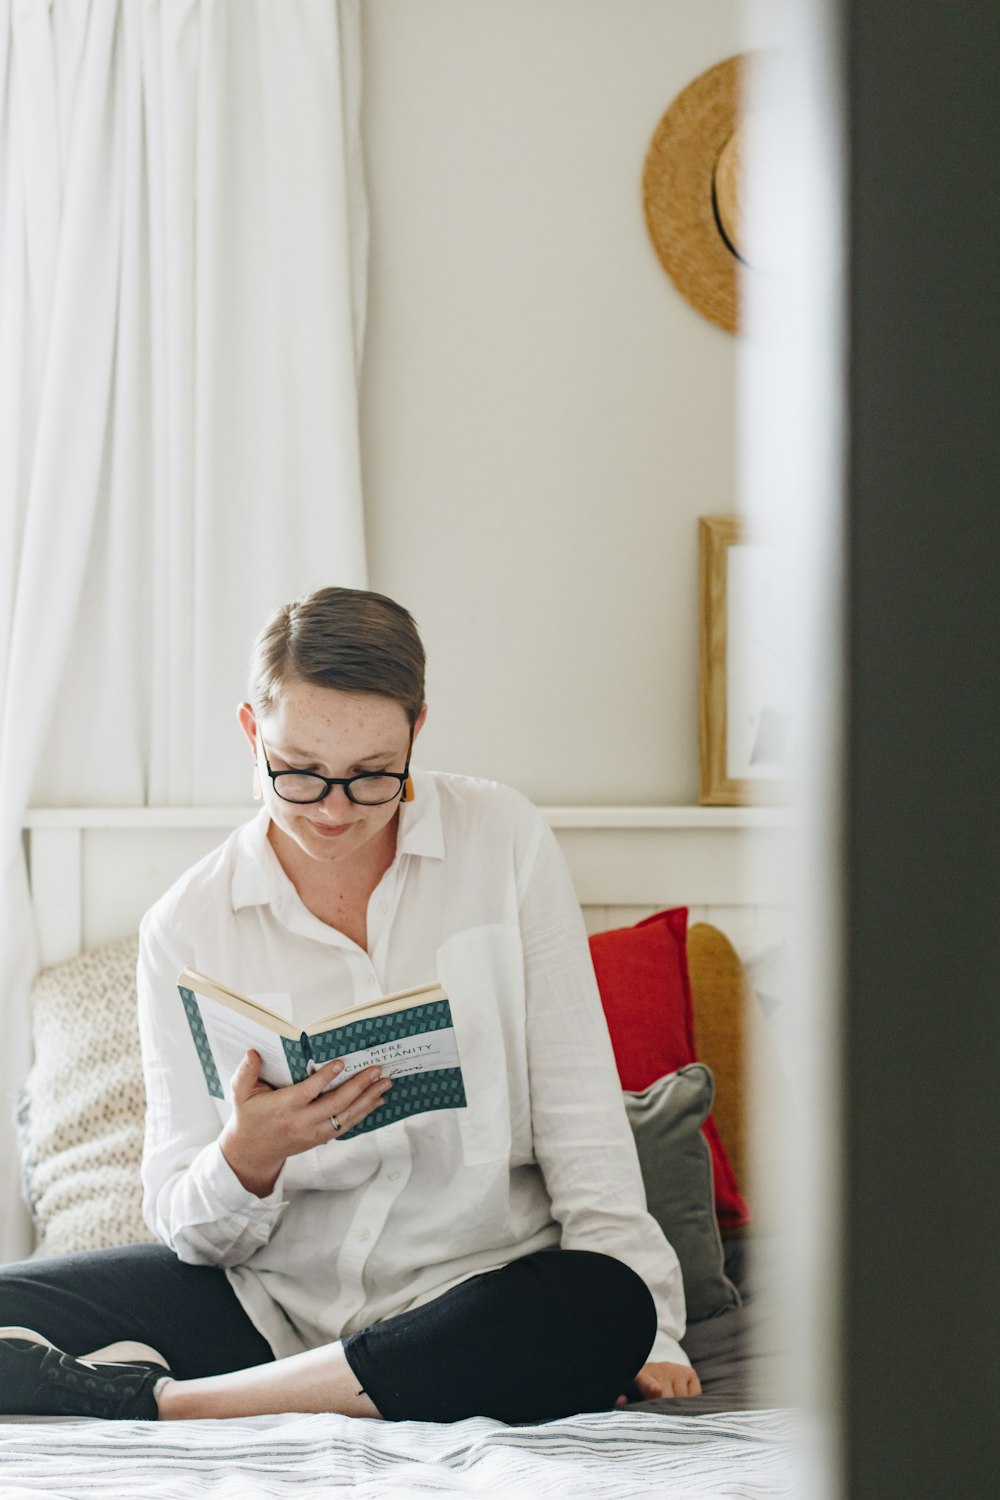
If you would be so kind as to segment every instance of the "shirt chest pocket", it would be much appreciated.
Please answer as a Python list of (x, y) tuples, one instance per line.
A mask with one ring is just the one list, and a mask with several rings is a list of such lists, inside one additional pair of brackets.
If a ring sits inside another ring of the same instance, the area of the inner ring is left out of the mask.
[(463, 1160), (468, 1167), (508, 1160), (511, 1152), (512, 1122), (521, 1109), (517, 1096), (524, 1091), (523, 1022), (518, 1019), (519, 997), (524, 995), (519, 942), (509, 929), (499, 925), (466, 931), (449, 940), (438, 951), (438, 975), (450, 1001), (463, 1076), (467, 1105), (456, 1112)]

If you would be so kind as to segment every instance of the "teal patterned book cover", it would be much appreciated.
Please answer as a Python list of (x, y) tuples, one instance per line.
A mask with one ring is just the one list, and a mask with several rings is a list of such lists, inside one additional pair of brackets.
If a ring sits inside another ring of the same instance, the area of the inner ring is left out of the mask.
[(262, 1055), (262, 1079), (276, 1087), (298, 1082), (326, 1062), (339, 1057), (346, 1064), (337, 1084), (366, 1068), (377, 1066), (394, 1084), (378, 1109), (337, 1138), (340, 1142), (429, 1110), (464, 1108), (467, 1103), (450, 1002), (440, 985), (428, 984), (326, 1018), (301, 1031), (262, 1004), (187, 969), (178, 980), (179, 993), (209, 1093), (217, 1099), (227, 1098), (227, 1083), (249, 1046)]
[(367, 1016), (313, 1036), (302, 1035), (315, 1067), (340, 1056), (346, 1063), (341, 1079), (365, 1067), (378, 1066), (394, 1083), (379, 1108), (338, 1139), (344, 1140), (424, 1111), (465, 1107), (466, 1101), (449, 1000), (442, 998), (388, 1014)]

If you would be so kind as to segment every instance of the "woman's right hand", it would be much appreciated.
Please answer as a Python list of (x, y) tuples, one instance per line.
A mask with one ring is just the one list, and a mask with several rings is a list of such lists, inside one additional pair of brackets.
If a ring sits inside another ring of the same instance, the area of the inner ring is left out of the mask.
[[(269, 1195), (288, 1156), (299, 1154), (339, 1137), (369, 1115), (379, 1104), (392, 1083), (376, 1069), (365, 1069), (331, 1089), (344, 1064), (339, 1058), (322, 1065), (312, 1076), (294, 1084), (275, 1089), (260, 1079), (261, 1058), (255, 1050), (250, 1049), (232, 1076), (230, 1087), (234, 1110), (219, 1139), (224, 1157), (245, 1188), (261, 1198)], [(336, 1115), (340, 1128), (335, 1132), (330, 1119)]]

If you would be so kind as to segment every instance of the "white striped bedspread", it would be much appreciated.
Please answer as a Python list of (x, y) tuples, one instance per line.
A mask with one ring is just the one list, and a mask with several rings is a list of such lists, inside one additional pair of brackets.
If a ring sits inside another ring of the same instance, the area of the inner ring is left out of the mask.
[(413, 1422), (384, 1423), (324, 1414), (163, 1423), (81, 1421), (0, 1425), (0, 1496), (8, 1500), (44, 1495), (62, 1500), (93, 1499), (228, 1500), (268, 1497), (334, 1500), (423, 1500), (433, 1495), (502, 1497), (506, 1500), (647, 1500), (744, 1500), (791, 1495), (795, 1490), (796, 1418), (785, 1410), (678, 1416), (672, 1414), (613, 1412), (579, 1416), (530, 1427), (512, 1427), (481, 1417), (445, 1426)]

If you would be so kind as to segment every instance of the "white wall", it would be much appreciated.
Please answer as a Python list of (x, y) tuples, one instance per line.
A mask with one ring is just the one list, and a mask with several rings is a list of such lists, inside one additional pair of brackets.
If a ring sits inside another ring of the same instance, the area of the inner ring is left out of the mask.
[(641, 172), (650, 137), (666, 106), (695, 75), (740, 48), (736, 0), (364, 0), (364, 126), (373, 225), (362, 431), (371, 586), (397, 597), (414, 612), (428, 648), (430, 716), (418, 757), (427, 764), (508, 780), (542, 803), (685, 803), (697, 797), (697, 633), (696, 516), (733, 509), (735, 340), (703, 319), (677, 293), (654, 255), (641, 210)]

